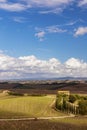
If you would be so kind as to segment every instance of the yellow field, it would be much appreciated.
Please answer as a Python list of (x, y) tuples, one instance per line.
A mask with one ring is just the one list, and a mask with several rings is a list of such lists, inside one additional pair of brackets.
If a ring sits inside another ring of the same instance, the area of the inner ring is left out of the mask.
[(12, 97), (8, 96), (1, 96), (0, 99), (0, 118), (5, 118), (10, 117), (8, 118), (24, 117), (40, 117), (57, 116), (64, 115), (63, 113), (55, 111), (52, 107), (52, 106), (55, 102), (55, 99), (56, 97), (52, 95), (48, 96), (23, 96), (19, 97), (15, 96), (17, 97), (10, 96)]

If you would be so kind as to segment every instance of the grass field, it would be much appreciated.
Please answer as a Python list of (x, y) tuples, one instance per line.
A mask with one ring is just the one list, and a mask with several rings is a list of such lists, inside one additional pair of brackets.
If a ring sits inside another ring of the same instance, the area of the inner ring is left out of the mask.
[(64, 115), (63, 113), (59, 112), (58, 112), (52, 108), (52, 106), (54, 102), (56, 97), (53, 95), (49, 95), (51, 96), (19, 96), (21, 97), (15, 96), (17, 97), (11, 96), (12, 97), (8, 96), (1, 96), (0, 99), (0, 118), (11, 118), (26, 117), (40, 117), (53, 116), (57, 116)]

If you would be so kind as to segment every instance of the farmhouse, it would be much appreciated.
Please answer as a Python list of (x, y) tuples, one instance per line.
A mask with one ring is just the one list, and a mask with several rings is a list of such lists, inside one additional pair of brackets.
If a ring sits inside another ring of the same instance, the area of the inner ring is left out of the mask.
[(58, 91), (58, 94), (68, 95), (69, 96), (70, 95), (70, 91), (66, 91), (60, 90), (62, 91)]

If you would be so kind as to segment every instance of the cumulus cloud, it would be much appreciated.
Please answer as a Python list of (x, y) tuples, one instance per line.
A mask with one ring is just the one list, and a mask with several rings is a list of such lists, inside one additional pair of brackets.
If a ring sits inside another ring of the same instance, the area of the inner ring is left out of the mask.
[(65, 63), (61, 63), (58, 59), (54, 58), (52, 58), (48, 60), (43, 60), (39, 59), (36, 57), (32, 55), (33, 56), (21, 56), (17, 58), (12, 57), (4, 54), (2, 53), (0, 53), (0, 79), (13, 79), (17, 78), (15, 79), (24, 78), (50, 78), (59, 77), (72, 76), (76, 77), (79, 76), (83, 77), (87, 77), (87, 63), (82, 61), (82, 60), (77, 59), (73, 58), (68, 59)]
[(65, 64), (67, 67), (76, 68), (81, 68), (83, 64), (84, 65), (87, 65), (82, 61), (78, 59), (72, 58), (68, 60), (65, 62)]
[(74, 36), (78, 36), (82, 35), (87, 34), (87, 27), (79, 27), (79, 28), (75, 30), (75, 32)]

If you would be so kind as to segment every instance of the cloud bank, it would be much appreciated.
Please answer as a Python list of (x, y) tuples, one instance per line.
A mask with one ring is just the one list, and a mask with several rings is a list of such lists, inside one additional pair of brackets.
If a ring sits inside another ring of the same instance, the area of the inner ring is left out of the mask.
[(52, 58), (48, 60), (41, 60), (36, 57), (32, 55), (33, 56), (21, 56), (17, 58), (12, 57), (4, 54), (2, 52), (0, 55), (0, 79), (16, 79), (25, 78), (23, 79), (28, 78), (47, 78), (62, 77), (69, 76), (78, 77), (82, 76), (80, 77), (87, 77), (87, 63), (82, 61), (82, 60), (77, 59), (73, 58), (68, 59), (66, 62), (62, 63), (57, 59), (56, 58)]

